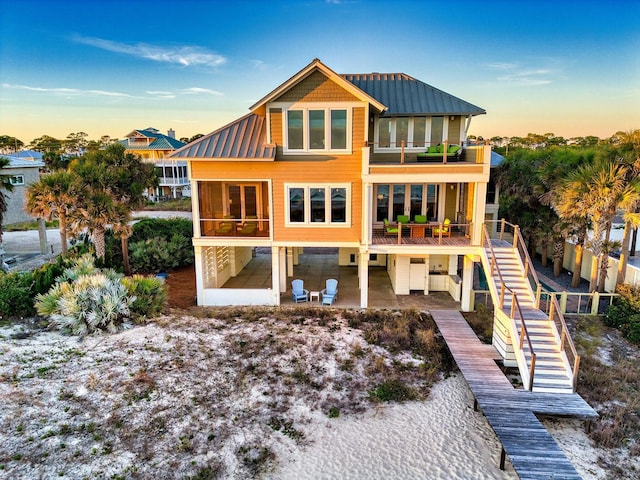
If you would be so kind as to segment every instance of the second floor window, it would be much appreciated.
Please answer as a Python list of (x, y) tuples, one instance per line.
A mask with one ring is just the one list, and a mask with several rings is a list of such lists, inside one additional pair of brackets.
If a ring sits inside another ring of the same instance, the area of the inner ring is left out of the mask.
[(349, 130), (350, 120), (349, 110), (345, 108), (293, 108), (286, 111), (285, 150), (289, 152), (349, 152)]
[(287, 207), (287, 225), (349, 225), (350, 209), (350, 185), (319, 185), (290, 185), (286, 187), (288, 200)]

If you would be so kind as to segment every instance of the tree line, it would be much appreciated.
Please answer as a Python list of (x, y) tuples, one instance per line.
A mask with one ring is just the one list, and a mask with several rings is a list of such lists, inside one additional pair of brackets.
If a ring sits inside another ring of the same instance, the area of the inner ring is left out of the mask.
[[(542, 249), (542, 261), (546, 262), (548, 246), (553, 245), (554, 274), (559, 277), (562, 268), (565, 240), (571, 240), (575, 249), (572, 286), (578, 287), (584, 249), (589, 247), (593, 254), (589, 291), (603, 291), (607, 274), (609, 254), (620, 249), (620, 260), (616, 282), (620, 285), (624, 280), (629, 253), (634, 250), (640, 219), (640, 130), (626, 132), (619, 132), (608, 140), (586, 145), (545, 145), (534, 148), (521, 146), (504, 149), (506, 159), (496, 172), (496, 182), (500, 187), (500, 215), (509, 221), (519, 225), (525, 239), (533, 251), (537, 248)], [(617, 215), (622, 217), (625, 228), (622, 242), (613, 242), (610, 236), (614, 220)]]

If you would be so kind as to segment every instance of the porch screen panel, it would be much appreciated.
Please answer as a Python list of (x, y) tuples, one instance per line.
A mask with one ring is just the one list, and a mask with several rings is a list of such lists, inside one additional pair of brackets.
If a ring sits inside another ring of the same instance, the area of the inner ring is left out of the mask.
[(431, 134), (430, 145), (434, 146), (442, 143), (443, 137), (443, 117), (432, 117), (431, 122)]
[(242, 204), (241, 197), (240, 186), (236, 185), (228, 186), (229, 200), (229, 214), (233, 216), (233, 218), (238, 219), (242, 218)]
[(426, 118), (422, 117), (417, 117), (413, 119), (413, 147), (425, 147), (426, 125)]
[(318, 149), (322, 150), (325, 149), (325, 110), (309, 110), (309, 149)]
[(376, 194), (376, 222), (382, 222), (385, 218), (389, 218), (389, 185), (377, 185)]
[(397, 215), (404, 215), (405, 209), (405, 185), (393, 185), (393, 207), (392, 217), (393, 221), (397, 221)]
[(331, 188), (331, 223), (346, 223), (346, 197), (347, 193), (346, 188)]
[(391, 135), (391, 120), (388, 118), (379, 118), (379, 147), (386, 148), (390, 147)]
[(289, 110), (287, 113), (287, 127), (288, 149), (303, 149), (303, 111), (299, 110)]
[(304, 223), (305, 203), (304, 192), (304, 188), (289, 188), (289, 221), (293, 223)]
[(331, 149), (347, 149), (347, 110), (331, 110)]
[(311, 218), (311, 222), (316, 223), (324, 223), (326, 220), (326, 213), (325, 188), (310, 188), (310, 198)]
[(255, 186), (248, 185), (244, 187), (244, 212), (245, 216), (258, 216), (257, 205), (257, 190)]
[(404, 145), (406, 148), (408, 145), (408, 137), (409, 119), (405, 117), (401, 117), (396, 120), (396, 128), (395, 145), (398, 149)]

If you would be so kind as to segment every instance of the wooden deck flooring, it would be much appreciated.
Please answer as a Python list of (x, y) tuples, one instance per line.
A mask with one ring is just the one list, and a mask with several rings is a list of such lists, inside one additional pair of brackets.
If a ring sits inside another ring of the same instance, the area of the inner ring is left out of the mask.
[(459, 312), (451, 310), (431, 310), (430, 312), (486, 418), (499, 439), (517, 474), (521, 480), (582, 479), (578, 473), (552, 437), (538, 419), (535, 414), (583, 418), (597, 418), (597, 413), (577, 394), (536, 393), (514, 388), (495, 362), (496, 352), (482, 344)]

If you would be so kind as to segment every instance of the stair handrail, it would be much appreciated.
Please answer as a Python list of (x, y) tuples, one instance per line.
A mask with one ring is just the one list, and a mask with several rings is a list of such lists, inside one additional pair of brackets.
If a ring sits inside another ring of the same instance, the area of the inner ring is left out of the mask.
[(522, 252), (520, 257), (523, 259), (525, 271), (524, 274), (524, 278), (528, 280), (529, 274), (533, 279), (533, 283), (535, 287), (536, 306), (539, 310), (541, 291), (542, 293), (542, 287), (534, 267), (518, 225), (513, 225), (514, 231), (514, 246), (517, 250)]
[(516, 331), (513, 332), (518, 336), (518, 348), (522, 354), (525, 337), (531, 354), (531, 364), (529, 367), (529, 391), (533, 390), (533, 383), (535, 372), (536, 354), (533, 347), (527, 327), (526, 328), (524, 317), (515, 291), (508, 287), (504, 281), (499, 266), (495, 260), (496, 256), (486, 224), (483, 227), (484, 239), (483, 243), (488, 244), (491, 255), (491, 270), (490, 274), (493, 278), (494, 268), (498, 275), (501, 284), (500, 299), (500, 308), (504, 311), (504, 303), (505, 291), (508, 290), (512, 296), (512, 301), (510, 314), (510, 318), (515, 320), (515, 308), (517, 308), (521, 323), (520, 334)]
[(558, 303), (556, 296), (552, 295), (550, 299), (549, 320), (550, 321), (555, 323), (554, 314), (559, 320), (561, 327), (560, 350), (564, 352), (566, 342), (568, 345), (573, 357), (573, 369), (572, 388), (574, 394), (577, 389), (577, 382), (580, 363), (580, 356), (577, 351), (567, 326), (563, 315)]

